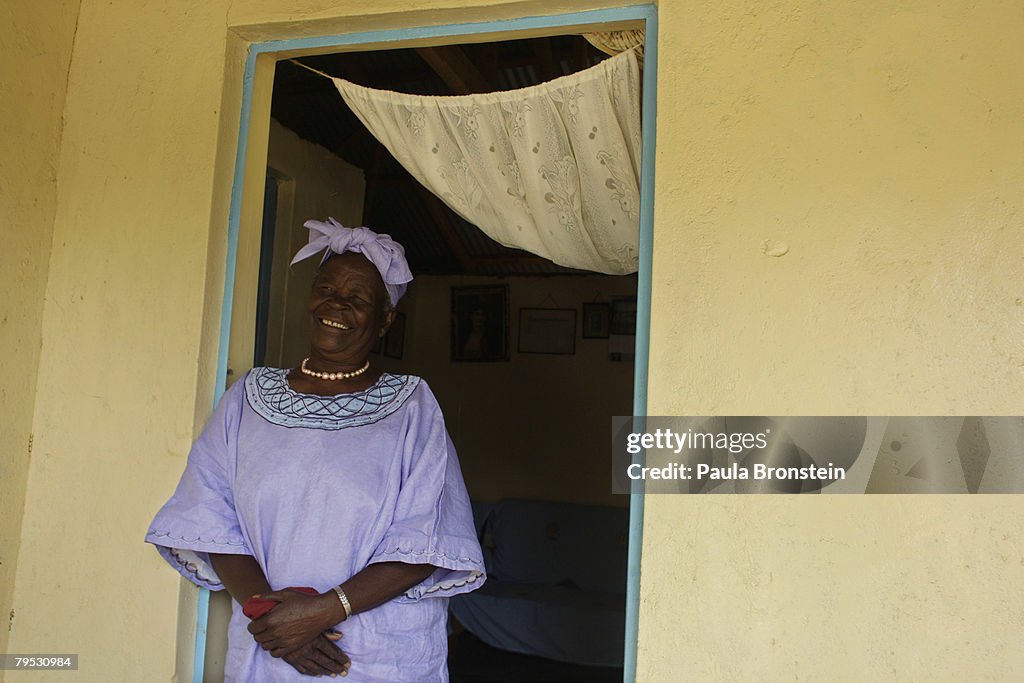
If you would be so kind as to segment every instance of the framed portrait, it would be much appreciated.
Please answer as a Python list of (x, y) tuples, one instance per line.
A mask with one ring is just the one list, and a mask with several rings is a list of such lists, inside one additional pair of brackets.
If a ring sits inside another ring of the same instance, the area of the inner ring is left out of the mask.
[(582, 337), (585, 339), (603, 339), (609, 337), (610, 325), (610, 305), (607, 303), (583, 303)]
[(396, 316), (391, 326), (383, 339), (383, 352), (385, 356), (398, 359), (403, 358), (406, 315), (401, 312), (396, 312)]
[(508, 319), (508, 286), (453, 287), (451, 291), (451, 359), (455, 362), (496, 362), (509, 360)]
[(575, 353), (576, 323), (576, 309), (520, 308), (519, 316), (518, 352), (523, 353), (552, 354), (570, 355)]
[(610, 333), (613, 335), (635, 335), (636, 331), (636, 321), (637, 301), (635, 296), (631, 297), (613, 297), (611, 302)]

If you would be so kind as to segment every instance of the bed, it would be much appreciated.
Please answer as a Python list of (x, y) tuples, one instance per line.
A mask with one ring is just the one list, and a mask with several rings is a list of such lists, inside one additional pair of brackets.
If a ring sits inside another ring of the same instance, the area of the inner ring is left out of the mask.
[[(624, 508), (541, 501), (504, 500), (494, 504), (474, 503), (474, 516), (485, 557), (489, 579), (479, 590), (453, 598), (449, 606), (456, 621), (479, 642), (500, 651), (569, 665), (607, 668), (612, 676), (623, 664), (628, 510)], [(452, 680), (458, 676), (453, 667)]]

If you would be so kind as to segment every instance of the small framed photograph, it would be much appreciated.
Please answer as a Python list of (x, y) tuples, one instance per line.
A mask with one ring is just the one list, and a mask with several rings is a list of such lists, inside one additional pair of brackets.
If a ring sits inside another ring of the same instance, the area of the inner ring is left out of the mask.
[(383, 352), (385, 356), (398, 359), (403, 358), (406, 315), (401, 312), (396, 312), (396, 316), (384, 338), (383, 347)]
[(609, 337), (610, 325), (610, 305), (607, 303), (583, 303), (582, 337), (585, 339), (603, 339)]
[(636, 322), (637, 300), (635, 296), (632, 297), (613, 297), (611, 302), (610, 333), (613, 335), (628, 335), (632, 336), (636, 334)]
[(453, 287), (451, 291), (451, 361), (456, 362), (496, 362), (509, 360), (508, 303), (508, 286), (500, 285), (475, 287)]
[(557, 354), (570, 355), (575, 353), (576, 325), (576, 309), (521, 308), (519, 314), (518, 350), (520, 353)]

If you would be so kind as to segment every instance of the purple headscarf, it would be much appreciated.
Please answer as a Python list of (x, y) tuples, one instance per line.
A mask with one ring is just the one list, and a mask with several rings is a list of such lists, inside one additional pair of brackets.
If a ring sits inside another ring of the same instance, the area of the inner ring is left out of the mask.
[(339, 254), (349, 251), (363, 254), (379, 270), (392, 304), (395, 305), (407, 289), (407, 285), (413, 278), (405, 256), (404, 248), (385, 234), (378, 234), (365, 227), (347, 228), (332, 217), (326, 222), (312, 220), (306, 221), (303, 225), (311, 231), (308, 244), (299, 250), (291, 262), (293, 264), (314, 255), (326, 248), (321, 264), (332, 254)]

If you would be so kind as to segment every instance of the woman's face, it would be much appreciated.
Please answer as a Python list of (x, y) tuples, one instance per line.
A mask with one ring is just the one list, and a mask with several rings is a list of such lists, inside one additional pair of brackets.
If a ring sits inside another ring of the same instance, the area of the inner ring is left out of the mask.
[(379, 273), (375, 266), (360, 253), (348, 252), (330, 257), (323, 265), (314, 280), (308, 304), (311, 348), (311, 355), (321, 360), (340, 365), (353, 366), (361, 365), (369, 355), (378, 338), (384, 334), (394, 316), (393, 312), (388, 311), (386, 289)]

